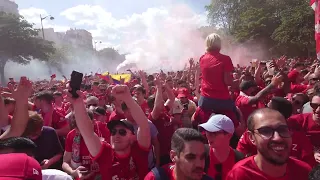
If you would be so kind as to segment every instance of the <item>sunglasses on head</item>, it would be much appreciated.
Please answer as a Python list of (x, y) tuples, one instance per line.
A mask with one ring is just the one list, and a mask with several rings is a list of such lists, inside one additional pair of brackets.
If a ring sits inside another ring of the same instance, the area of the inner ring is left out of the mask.
[(289, 129), (287, 125), (282, 125), (276, 128), (268, 127), (262, 127), (253, 131), (257, 131), (257, 135), (258, 134), (262, 137), (266, 139), (270, 139), (270, 138), (274, 137), (274, 133), (276, 132), (278, 133), (280, 137), (285, 138), (290, 138), (292, 134), (292, 133)]
[(304, 102), (299, 102), (301, 101), (295, 99), (294, 97), (292, 100), (292, 102), (297, 105), (302, 105), (303, 103)]
[(127, 131), (124, 129), (113, 129), (109, 132), (111, 132), (111, 136), (115, 136), (117, 133), (121, 136), (126, 136), (127, 135)]
[(310, 103), (310, 106), (314, 109), (318, 109), (316, 108), (320, 107), (320, 104), (314, 103)]
[(86, 106), (88, 107), (92, 106), (96, 107), (99, 105), (95, 104), (90, 104)]

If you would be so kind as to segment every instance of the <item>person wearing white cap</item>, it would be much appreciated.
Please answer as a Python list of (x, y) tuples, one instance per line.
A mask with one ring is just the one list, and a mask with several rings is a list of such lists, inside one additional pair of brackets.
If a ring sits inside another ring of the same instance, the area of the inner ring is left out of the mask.
[(206, 169), (208, 175), (216, 180), (224, 180), (228, 173), (232, 168), (235, 163), (244, 158), (244, 156), (239, 152), (231, 148), (229, 145), (235, 129), (233, 122), (230, 118), (224, 115), (216, 114), (211, 116), (207, 122), (199, 125), (205, 132), (209, 145), (209, 155), (206, 161), (206, 166), (205, 171)]

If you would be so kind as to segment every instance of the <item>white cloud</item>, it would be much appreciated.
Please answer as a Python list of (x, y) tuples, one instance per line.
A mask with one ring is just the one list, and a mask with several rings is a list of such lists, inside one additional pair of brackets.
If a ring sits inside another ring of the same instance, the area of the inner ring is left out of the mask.
[(43, 20), (43, 27), (46, 28), (54, 28), (56, 32), (63, 32), (71, 28), (69, 26), (61, 25), (56, 24), (56, 21), (54, 20), (50, 20), (49, 15), (47, 11), (43, 9), (32, 7), (26, 9), (22, 9), (18, 12), (29, 22), (35, 24), (36, 29), (37, 28), (41, 28), (41, 24), (40, 13), (42, 17), (47, 17), (47, 18)]

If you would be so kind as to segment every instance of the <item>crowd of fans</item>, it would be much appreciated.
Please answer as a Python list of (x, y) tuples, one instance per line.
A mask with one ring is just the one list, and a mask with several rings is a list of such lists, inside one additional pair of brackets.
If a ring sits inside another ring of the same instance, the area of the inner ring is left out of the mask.
[(6, 87), (1, 87), (0, 116), (0, 179), (22, 179), (29, 180), (48, 179), (67, 180), (71, 179), (84, 180), (202, 180), (320, 180), (320, 110), (320, 65), (318, 60), (302, 58), (291, 59), (283, 57), (266, 61), (253, 60), (248, 67), (234, 66), (230, 57), (220, 54), (221, 40), (217, 34), (211, 34), (206, 39), (207, 50), (197, 63), (191, 58), (188, 67), (182, 71), (147, 74), (142, 71), (132, 73), (130, 82), (115, 84), (111, 78), (104, 79), (98, 74), (84, 76), (78, 98), (71, 95), (70, 78), (65, 77), (63, 81), (56, 80), (54, 75), (49, 82), (45, 80), (33, 82), (24, 77), (17, 81), (11, 78)]

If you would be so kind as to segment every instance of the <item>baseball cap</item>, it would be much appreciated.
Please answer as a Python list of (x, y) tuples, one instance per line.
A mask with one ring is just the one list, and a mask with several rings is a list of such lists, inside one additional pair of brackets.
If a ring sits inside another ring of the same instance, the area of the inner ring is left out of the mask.
[(189, 95), (188, 89), (184, 88), (180, 88), (178, 91), (178, 96), (177, 97), (179, 98), (188, 97)]
[(29, 156), (23, 153), (10, 153), (8, 154), (1, 154), (0, 157), (1, 161), (6, 163), (0, 163), (0, 180), (23, 180), (27, 179), (38, 180), (42, 180), (42, 176), (41, 167), (39, 163), (36, 160)]
[(110, 131), (116, 127), (114, 126), (121, 125), (127, 128), (128, 129), (134, 134), (134, 127), (132, 123), (127, 120), (123, 119), (119, 120), (113, 120), (108, 122), (107, 125), (107, 126)]
[(207, 131), (210, 132), (217, 132), (222, 130), (228, 133), (233, 134), (234, 132), (234, 125), (231, 119), (228, 117), (224, 115), (218, 114), (214, 114), (216, 115), (212, 115), (207, 122), (199, 125), (201, 127)]
[(93, 110), (93, 114), (94, 112), (95, 114), (105, 116), (106, 114), (106, 110), (102, 107), (97, 107)]

